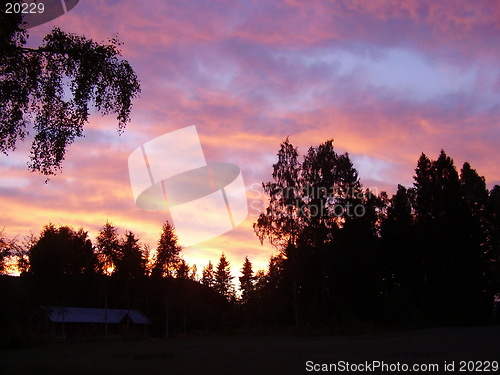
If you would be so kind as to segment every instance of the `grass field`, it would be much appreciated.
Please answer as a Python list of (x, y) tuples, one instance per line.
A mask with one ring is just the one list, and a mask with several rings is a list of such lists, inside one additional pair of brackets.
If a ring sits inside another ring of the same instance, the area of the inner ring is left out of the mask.
[(438, 363), (442, 372), (444, 362), (467, 360), (500, 360), (500, 326), (491, 327), (430, 329), (404, 333), (368, 336), (243, 336), (176, 338), (164, 340), (123, 341), (52, 344), (14, 350), (5, 350), (0, 353), (0, 374), (166, 374), (306, 374), (306, 361), (317, 363), (334, 363), (340, 361), (355, 363), (376, 360), (388, 363)]

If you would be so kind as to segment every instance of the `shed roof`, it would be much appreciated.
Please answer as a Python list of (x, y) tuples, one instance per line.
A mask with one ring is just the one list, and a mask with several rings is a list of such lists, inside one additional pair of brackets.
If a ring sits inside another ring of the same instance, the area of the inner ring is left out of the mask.
[(45, 311), (50, 321), (57, 323), (61, 322), (72, 323), (120, 323), (128, 316), (132, 323), (137, 324), (151, 324), (151, 322), (144, 314), (137, 310), (117, 309), (86, 308), (72, 307), (64, 307), (46, 306), (39, 309)]

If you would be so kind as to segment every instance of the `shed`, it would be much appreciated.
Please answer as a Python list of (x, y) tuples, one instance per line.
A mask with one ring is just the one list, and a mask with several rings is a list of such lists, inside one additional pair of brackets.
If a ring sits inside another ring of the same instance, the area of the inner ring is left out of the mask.
[(40, 335), (60, 337), (93, 336), (121, 336), (143, 334), (147, 334), (147, 328), (152, 322), (141, 312), (137, 310), (121, 309), (92, 308), (70, 307), (43, 306), (38, 309), (30, 319), (31, 332), (35, 335)]

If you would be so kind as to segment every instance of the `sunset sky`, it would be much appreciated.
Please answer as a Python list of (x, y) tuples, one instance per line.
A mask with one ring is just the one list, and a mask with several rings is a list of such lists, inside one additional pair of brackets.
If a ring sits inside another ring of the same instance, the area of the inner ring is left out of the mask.
[(30, 30), (29, 44), (35, 47), (54, 26), (102, 42), (117, 33), (123, 44), (122, 53), (136, 71), (142, 86), (142, 94), (134, 103), (131, 122), (121, 137), (116, 132), (117, 121), (111, 116), (93, 115), (85, 130), (85, 136), (70, 146), (62, 172), (45, 184), (45, 177), (27, 171), (30, 141), (23, 142), (10, 156), (0, 156), (0, 203), (6, 236), (22, 238), (31, 231), (37, 235), (48, 222), (87, 229), (92, 240), (108, 219), (121, 231), (131, 230), (154, 249), (167, 214), (163, 211), (147, 211), (135, 206), (128, 171), (128, 157), (132, 151), (151, 139), (187, 126), (196, 125), (206, 161), (231, 163), (240, 167), (247, 192), (250, 214), (240, 226), (224, 235), (183, 250), (183, 257), (191, 264), (196, 263), (199, 271), (210, 259), (216, 263), (222, 251), (228, 256), (236, 277), (247, 254), (256, 269), (265, 268), (273, 250), (267, 243), (262, 247), (251, 227), (263, 205), (261, 182), (269, 181), (279, 145), (286, 137), (302, 151), (333, 137), (337, 152), (349, 152), (364, 186), (393, 194), (398, 183), (410, 187), (416, 163), (421, 151), (435, 159), (442, 148), (453, 158), (458, 170), (466, 160), (486, 179), (488, 188), (500, 183), (500, 4), (497, 0), (481, 1), (362, 1), (214, 1), (182, 1), (83, 0), (64, 16)]

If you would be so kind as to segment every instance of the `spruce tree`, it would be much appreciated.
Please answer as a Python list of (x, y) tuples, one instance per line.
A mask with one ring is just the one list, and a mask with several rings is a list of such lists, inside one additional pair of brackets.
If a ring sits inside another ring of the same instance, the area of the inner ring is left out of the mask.
[(222, 253), (217, 266), (214, 277), (215, 279), (214, 285), (214, 289), (228, 300), (234, 299), (234, 287), (232, 283), (233, 276), (231, 276), (230, 264), (224, 254)]
[(246, 255), (245, 259), (242, 270), (241, 269), (242, 276), (239, 277), (241, 294), (241, 299), (243, 303), (247, 303), (250, 299), (253, 293), (254, 289), (254, 285), (255, 279), (252, 268), (252, 264)]
[(175, 234), (173, 226), (168, 221), (163, 225), (160, 238), (158, 242), (156, 255), (153, 263), (152, 272), (152, 277), (173, 277), (180, 261), (179, 252), (180, 254), (181, 248), (177, 242), (177, 235)]

